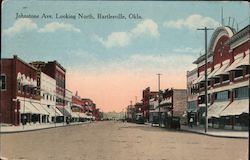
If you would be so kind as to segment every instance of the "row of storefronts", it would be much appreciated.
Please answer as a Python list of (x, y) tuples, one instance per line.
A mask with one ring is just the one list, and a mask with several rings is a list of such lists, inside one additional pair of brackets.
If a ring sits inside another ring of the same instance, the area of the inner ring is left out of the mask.
[(143, 89), (142, 101), (141, 103), (137, 103), (133, 105), (132, 104), (127, 107), (126, 116), (128, 121), (135, 121), (139, 119), (140, 118), (142, 119), (146, 122), (164, 125), (164, 120), (169, 117), (182, 117), (184, 114), (186, 109), (187, 101), (187, 94), (186, 89), (173, 89), (173, 88), (158, 92), (152, 91), (151, 92), (149, 87), (144, 90)]
[[(71, 91), (67, 90), (65, 86), (66, 70), (56, 61), (47, 62), (47, 63), (39, 61), (27, 63), (15, 55), (13, 58), (5, 58), (1, 59), (1, 99), (0, 122), (3, 123), (15, 125), (37, 124), (48, 123), (64, 123), (75, 122), (98, 119), (99, 111), (94, 103), (89, 99), (83, 99), (77, 95), (73, 95)], [(74, 101), (75, 97), (77, 97), (78, 101)]]
[[(222, 26), (217, 28), (212, 35), (208, 49), (207, 64), (207, 91), (208, 95), (207, 100), (208, 104), (207, 113), (208, 123), (209, 127), (226, 129), (241, 130), (249, 130), (249, 72), (250, 74), (249, 56), (250, 36), (249, 38), (250, 29), (249, 25), (237, 32), (233, 28), (226, 26)], [(187, 81), (188, 103), (187, 107), (188, 119), (194, 118), (196, 125), (204, 125), (206, 116), (205, 111), (206, 111), (205, 100), (205, 56), (203, 55), (193, 62), (198, 66), (193, 70), (187, 72)]]

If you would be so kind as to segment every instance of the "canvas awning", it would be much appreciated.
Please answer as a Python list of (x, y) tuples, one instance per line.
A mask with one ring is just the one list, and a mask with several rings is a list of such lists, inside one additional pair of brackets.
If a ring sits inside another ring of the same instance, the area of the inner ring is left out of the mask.
[(56, 116), (63, 116), (63, 115), (57, 107), (55, 108), (56, 112)]
[(235, 61), (224, 71), (228, 72), (234, 70), (238, 70), (240, 69), (236, 67), (239, 67), (241, 63), (243, 60), (243, 58), (237, 58), (239, 59), (235, 59)]
[[(199, 81), (200, 82), (205, 81), (205, 73)], [(207, 76), (211, 73), (211, 69), (210, 67), (207, 71)]]
[(71, 117), (75, 118), (79, 118), (79, 112), (71, 112)]
[(87, 115), (85, 113), (81, 113), (80, 111), (79, 116), (82, 118), (87, 118)]
[(32, 105), (30, 101), (20, 101), (20, 108), (19, 112), (22, 113), (27, 113), (36, 114), (40, 114), (40, 111)]
[(50, 117), (51, 116), (55, 116), (56, 112), (55, 110), (55, 106), (50, 105), (50, 107), (47, 106), (49, 105), (43, 104), (42, 103), (43, 108), (48, 112), (49, 112)]
[(215, 73), (220, 69), (219, 65), (216, 65), (213, 71), (209, 74), (208, 73), (208, 77), (206, 77), (211, 79), (213, 76), (214, 78)]
[(240, 100), (235, 100), (219, 115), (222, 116), (237, 115), (239, 115), (243, 113), (249, 113), (249, 99), (238, 99)]
[(31, 103), (36, 109), (40, 111), (40, 114), (45, 115), (49, 115), (49, 112), (46, 111), (41, 104), (37, 103)]
[(220, 68), (218, 70), (213, 76), (213, 77), (218, 76), (224, 74), (228, 74), (228, 72), (224, 71), (227, 69), (229, 65), (229, 63), (225, 63), (227, 64), (222, 64), (224, 65)]
[(241, 62), (240, 66), (249, 65), (250, 65), (249, 62), (249, 54), (247, 54), (243, 59)]
[(215, 102), (209, 107), (208, 108), (208, 118), (215, 117), (219, 117), (222, 111), (227, 107), (230, 102), (228, 101), (222, 101), (220, 102)]
[(63, 107), (57, 107), (57, 108), (61, 113), (63, 115), (67, 117), (70, 117), (72, 115)]

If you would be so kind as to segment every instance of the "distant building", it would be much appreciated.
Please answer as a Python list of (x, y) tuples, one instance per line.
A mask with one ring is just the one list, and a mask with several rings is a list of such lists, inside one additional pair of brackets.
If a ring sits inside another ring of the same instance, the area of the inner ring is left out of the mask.
[(142, 95), (142, 106), (143, 104), (142, 110), (143, 116), (146, 121), (150, 120), (149, 119), (149, 108), (150, 104), (149, 103), (151, 98), (156, 97), (158, 95), (158, 91), (150, 91), (150, 87), (147, 87), (147, 88), (143, 90)]
[(164, 121), (163, 120), (167, 117), (171, 117), (174, 116), (181, 117), (185, 113), (187, 104), (187, 93), (186, 89), (176, 89), (170, 88), (172, 89), (167, 89), (163, 92), (162, 92), (159, 100), (158, 97), (150, 99), (150, 120), (151, 122), (154, 121), (154, 116), (158, 121), (159, 115), (160, 113), (160, 120)]
[(198, 123), (198, 118), (199, 114), (198, 109), (199, 111), (198, 104), (198, 87), (194, 85), (194, 81), (198, 78), (197, 69), (196, 67), (194, 70), (190, 71), (187, 72), (187, 111), (186, 116), (187, 114), (187, 120), (191, 118), (192, 117), (194, 121), (194, 122)]

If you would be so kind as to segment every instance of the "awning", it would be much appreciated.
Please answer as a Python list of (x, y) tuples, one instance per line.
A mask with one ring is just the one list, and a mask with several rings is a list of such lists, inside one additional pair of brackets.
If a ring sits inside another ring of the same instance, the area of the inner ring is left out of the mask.
[[(200, 78), (202, 79), (199, 79), (199, 82), (205, 81), (205, 74)], [(207, 78), (208, 76), (211, 72), (211, 68), (210, 67), (207, 71)]]
[(40, 111), (31, 104), (31, 102), (27, 101), (19, 101), (21, 102), (20, 105), (20, 111), (19, 109), (20, 113), (27, 113), (36, 114), (40, 114)]
[(239, 59), (235, 59), (235, 61), (224, 71), (228, 72), (232, 70), (238, 70), (240, 69), (236, 67), (239, 67), (241, 63), (243, 60), (243, 58), (237, 58)]
[(67, 117), (70, 117), (71, 115), (66, 109), (61, 107), (57, 107), (57, 108), (61, 113), (63, 115)]
[(82, 118), (87, 118), (87, 115), (84, 113), (79, 113), (79, 116)]
[(243, 59), (241, 62), (240, 66), (249, 65), (250, 65), (249, 62), (249, 54), (247, 54)]
[(56, 110), (56, 116), (63, 116), (63, 115), (57, 107), (55, 108)]
[(71, 112), (71, 117), (75, 118), (79, 118), (79, 112)]
[(42, 104), (43, 108), (48, 112), (49, 112), (50, 117), (51, 116), (55, 116), (56, 112), (55, 110), (55, 106), (50, 105), (49, 109), (46, 104)]
[(228, 74), (228, 72), (224, 71), (228, 68), (229, 64), (230, 63), (225, 63), (227, 64), (222, 64), (224, 65), (220, 68), (219, 69), (213, 76), (213, 77), (224, 74)]
[(200, 82), (201, 80), (201, 79), (205, 78), (204, 72), (202, 72), (198, 78), (193, 81), (193, 84), (196, 84)]
[(215, 73), (220, 69), (219, 66), (220, 65), (216, 65), (213, 71), (209, 74), (208, 73), (208, 77), (206, 78), (210, 78), (214, 77)]
[[(171, 100), (172, 101), (169, 97), (169, 99), (165, 99), (159, 103), (161, 104), (159, 105), (166, 105), (167, 106), (172, 104)], [(157, 103), (157, 105), (158, 105), (158, 104)]]
[(209, 107), (208, 108), (208, 118), (215, 117), (219, 117), (222, 111), (227, 107), (230, 102), (228, 101), (223, 101), (221, 102), (215, 102)]
[(36, 109), (40, 111), (40, 114), (45, 115), (49, 115), (49, 112), (46, 111), (41, 104), (37, 103), (31, 103)]
[(243, 113), (249, 113), (249, 99), (241, 99), (239, 100), (235, 100), (219, 115), (222, 116), (237, 115), (239, 115)]

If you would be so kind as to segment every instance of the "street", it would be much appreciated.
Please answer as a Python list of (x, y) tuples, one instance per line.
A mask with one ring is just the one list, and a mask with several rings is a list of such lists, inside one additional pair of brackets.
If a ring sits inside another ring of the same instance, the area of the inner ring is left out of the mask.
[(37, 131), (11, 134), (5, 134), (1, 135), (1, 156), (10, 159), (14, 159), (43, 160), (47, 159), (56, 160), (247, 160), (248, 154), (248, 139), (219, 138), (178, 131), (168, 131), (168, 130), (148, 125), (140, 125), (136, 124), (111, 121), (104, 121), (87, 124), (49, 129)]

